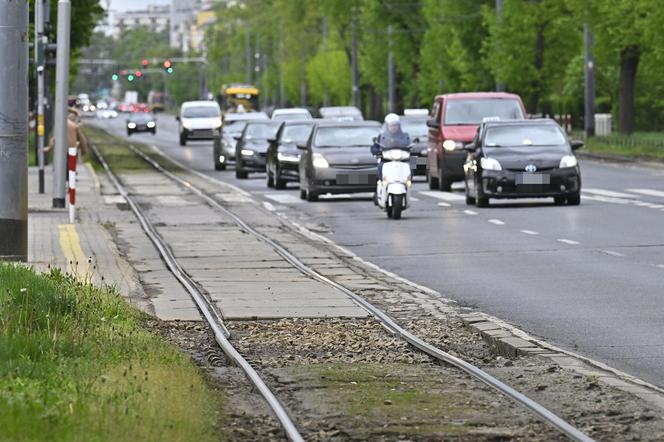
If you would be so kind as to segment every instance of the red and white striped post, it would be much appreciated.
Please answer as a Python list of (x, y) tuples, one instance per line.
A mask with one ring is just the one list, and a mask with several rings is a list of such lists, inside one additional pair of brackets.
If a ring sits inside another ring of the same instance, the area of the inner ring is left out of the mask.
[(69, 203), (69, 217), (70, 223), (75, 223), (75, 205), (76, 183), (76, 174), (77, 152), (77, 147), (68, 147), (68, 181)]

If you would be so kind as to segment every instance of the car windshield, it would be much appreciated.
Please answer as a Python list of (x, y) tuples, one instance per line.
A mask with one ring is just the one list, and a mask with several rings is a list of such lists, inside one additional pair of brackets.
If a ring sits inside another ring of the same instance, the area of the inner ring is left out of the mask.
[(428, 128), (426, 124), (426, 119), (419, 120), (411, 119), (402, 119), (401, 122), (402, 131), (408, 134), (411, 139), (419, 138), (423, 141), (427, 139), (428, 133)]
[(232, 135), (241, 133), (244, 129), (247, 123), (246, 121), (233, 121), (231, 122), (227, 122), (223, 127), (223, 132)]
[(445, 125), (479, 125), (485, 119), (510, 120), (523, 119), (524, 115), (518, 101), (513, 99), (480, 99), (448, 100), (445, 109)]
[(154, 120), (154, 116), (152, 114), (148, 113), (135, 113), (131, 115), (130, 120), (130, 121), (139, 122), (146, 122)]
[(530, 146), (543, 146), (562, 145), (566, 143), (566, 139), (560, 128), (550, 124), (544, 125), (525, 125), (521, 126), (507, 125), (503, 127), (489, 127), (486, 132), (484, 145), (487, 147), (507, 147)]
[(246, 129), (245, 136), (246, 139), (265, 139), (274, 138), (279, 128), (279, 124), (249, 124)]
[(379, 129), (378, 127), (365, 126), (361, 127), (343, 126), (339, 127), (326, 127), (320, 128), (317, 132), (315, 142), (315, 147), (367, 147), (372, 145), (372, 139), (378, 135)]
[(187, 118), (212, 118), (220, 116), (220, 111), (216, 107), (210, 106), (200, 106), (196, 107), (188, 107), (183, 110), (182, 117)]
[(291, 125), (284, 127), (281, 137), (281, 143), (303, 143), (307, 141), (311, 133), (313, 125), (307, 124), (301, 124), (299, 125)]

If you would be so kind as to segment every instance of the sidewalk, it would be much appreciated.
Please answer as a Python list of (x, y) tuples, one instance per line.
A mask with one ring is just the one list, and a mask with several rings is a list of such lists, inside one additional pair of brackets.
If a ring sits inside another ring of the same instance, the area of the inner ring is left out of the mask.
[[(141, 277), (118, 250), (112, 234), (114, 226), (120, 225), (136, 238), (135, 247), (141, 251), (146, 262), (153, 262), (151, 269), (165, 268), (153, 246), (145, 236), (130, 211), (120, 209), (118, 204), (123, 202), (122, 198), (115, 194), (103, 195), (100, 180), (105, 181), (105, 177), (96, 175), (89, 164), (79, 164), (77, 170), (77, 223), (69, 224), (68, 209), (52, 209), (52, 166), (47, 166), (45, 170), (45, 194), (38, 194), (38, 168), (29, 167), (29, 207), (28, 226), (29, 230), (28, 261), (37, 271), (46, 271), (50, 268), (57, 267), (81, 279), (99, 285), (103, 284), (115, 287), (119, 293), (135, 306), (148, 313), (166, 320), (200, 320), (200, 314), (191, 299), (174, 277), (165, 271), (159, 273), (158, 278)], [(111, 189), (110, 184), (103, 189)]]

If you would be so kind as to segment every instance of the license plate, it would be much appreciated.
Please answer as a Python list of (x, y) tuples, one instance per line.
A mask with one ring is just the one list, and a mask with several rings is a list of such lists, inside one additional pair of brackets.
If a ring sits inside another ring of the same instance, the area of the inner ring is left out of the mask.
[(355, 173), (353, 174), (341, 173), (336, 175), (336, 181), (338, 185), (363, 185), (374, 184), (376, 181), (376, 174), (372, 173)]
[(524, 174), (517, 175), (516, 180), (516, 185), (546, 185), (550, 184), (550, 175), (548, 174), (522, 173)]
[(426, 165), (427, 158), (425, 157), (419, 157), (411, 156), (410, 159), (410, 167), (411, 169), (415, 169), (418, 167), (416, 166)]

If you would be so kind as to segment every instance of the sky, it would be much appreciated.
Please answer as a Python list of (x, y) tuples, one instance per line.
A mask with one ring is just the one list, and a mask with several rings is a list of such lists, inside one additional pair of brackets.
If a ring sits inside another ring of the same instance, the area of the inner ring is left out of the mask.
[[(111, 0), (111, 9), (119, 11), (133, 10), (137, 10), (144, 9), (148, 5), (157, 4), (162, 5), (166, 4), (170, 4), (171, 0)], [(106, 0), (101, 0), (102, 7), (106, 7)]]

